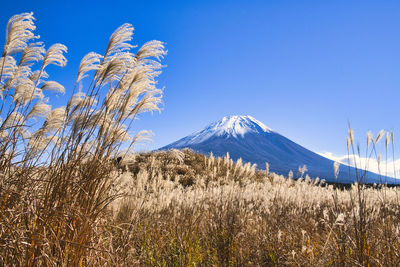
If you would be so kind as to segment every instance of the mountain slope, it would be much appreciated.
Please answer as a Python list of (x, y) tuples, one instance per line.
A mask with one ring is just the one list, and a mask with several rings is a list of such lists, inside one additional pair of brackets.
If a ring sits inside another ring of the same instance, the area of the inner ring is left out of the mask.
[[(204, 154), (208, 154), (211, 152), (216, 156), (224, 156), (228, 151), (232, 158), (236, 160), (241, 158), (246, 162), (256, 163), (259, 168), (265, 168), (265, 163), (268, 162), (271, 171), (281, 174), (287, 175), (291, 169), (296, 177), (299, 166), (307, 165), (307, 174), (313, 178), (319, 177), (329, 182), (352, 183), (357, 181), (356, 169), (341, 164), (338, 178), (334, 178), (333, 161), (317, 154), (303, 147), (274, 131), (262, 123), (250, 116), (227, 116), (220, 120), (209, 125), (202, 130), (194, 133), (160, 149), (160, 150), (189, 148)], [(368, 171), (362, 181), (366, 183), (379, 183), (386, 182), (390, 184), (398, 183), (396, 179), (383, 177)]]

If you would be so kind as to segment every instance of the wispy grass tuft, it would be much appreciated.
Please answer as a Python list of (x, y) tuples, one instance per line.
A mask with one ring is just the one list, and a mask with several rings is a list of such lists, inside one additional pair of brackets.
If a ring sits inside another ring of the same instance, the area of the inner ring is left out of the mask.
[(6, 28), (6, 38), (0, 62), (0, 215), (0, 265), (43, 266), (67, 266), (90, 265), (101, 262), (112, 264), (111, 252), (99, 242), (103, 231), (102, 224), (108, 205), (120, 195), (115, 189), (119, 177), (114, 160), (123, 148), (131, 147), (145, 135), (140, 133), (132, 135), (131, 128), (133, 120), (142, 112), (158, 110), (163, 92), (156, 87), (156, 80), (162, 66), (159, 62), (166, 53), (163, 42), (155, 41), (147, 43), (135, 52), (132, 44), (133, 26), (125, 23), (113, 33), (103, 56), (92, 51), (83, 58), (79, 68), (73, 93), (65, 107), (51, 107), (48, 100), (52, 93), (71, 94), (58, 82), (49, 80), (45, 69), (50, 65), (63, 67), (68, 63), (65, 54), (68, 48), (61, 44), (54, 44), (47, 49), (34, 33), (35, 27), (33, 13), (24, 13), (11, 17)]

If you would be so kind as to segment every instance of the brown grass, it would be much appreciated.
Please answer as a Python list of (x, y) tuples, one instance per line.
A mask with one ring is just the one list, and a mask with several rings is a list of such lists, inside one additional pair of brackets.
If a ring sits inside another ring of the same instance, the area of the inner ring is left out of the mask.
[[(375, 266), (379, 265), (394, 266), (399, 265), (399, 205), (397, 188), (367, 188), (355, 185), (349, 190), (334, 189), (332, 185), (317, 184), (307, 178), (296, 181), (273, 174), (267, 174), (235, 163), (227, 157), (223, 159), (208, 158), (185, 149), (178, 157), (184, 160), (178, 161), (176, 152), (158, 152), (139, 155), (122, 167), (133, 170), (133, 174), (126, 173), (126, 181), (131, 180), (127, 196), (113, 204), (114, 223), (118, 223), (118, 230), (113, 234), (118, 248), (122, 245), (124, 258), (119, 258), (121, 266), (133, 261), (140, 265), (192, 266), (196, 265), (239, 266), (287, 266), (358, 266)], [(358, 203), (359, 189), (362, 193), (362, 208)], [(195, 169), (199, 172), (182, 172), (181, 169)], [(234, 175), (243, 172), (243, 178)], [(190, 187), (186, 183), (187, 179), (192, 181)], [(386, 197), (382, 198), (384, 189)]]
[[(12, 17), (7, 28), (7, 36), (0, 63), (1, 106), (0, 115), (0, 266), (381, 266), (398, 266), (400, 259), (400, 207), (398, 188), (366, 188), (358, 183), (348, 190), (340, 190), (303, 177), (296, 181), (265, 171), (259, 171), (253, 166), (232, 161), (228, 155), (224, 158), (207, 157), (188, 150), (127, 155), (121, 148), (131, 149), (141, 135), (129, 139), (129, 130), (134, 118), (142, 112), (156, 110), (161, 99), (161, 91), (154, 85), (161, 66), (158, 61), (165, 53), (162, 43), (155, 41), (148, 42), (135, 53), (131, 53), (132, 26), (126, 23), (114, 32), (103, 56), (92, 52), (83, 58), (77, 77), (76, 87), (66, 107), (51, 109), (44, 97), (48, 89), (63, 93), (64, 89), (61, 85), (47, 80), (45, 70), (49, 63), (64, 67), (66, 46), (55, 44), (46, 51), (43, 45), (35, 42), (33, 14), (23, 14)], [(89, 86), (78, 89), (86, 73), (91, 73)], [(348, 147), (354, 149), (352, 131)]]

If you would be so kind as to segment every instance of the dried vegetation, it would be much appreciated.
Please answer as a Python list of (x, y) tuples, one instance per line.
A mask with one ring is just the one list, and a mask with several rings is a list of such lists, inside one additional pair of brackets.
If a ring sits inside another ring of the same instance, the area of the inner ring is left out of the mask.
[[(208, 157), (185, 150), (127, 155), (122, 148), (129, 149), (143, 134), (130, 138), (130, 130), (133, 119), (142, 112), (157, 110), (163, 93), (156, 88), (155, 81), (161, 67), (159, 61), (165, 54), (163, 43), (152, 40), (133, 53), (131, 43), (133, 27), (126, 23), (112, 34), (104, 56), (91, 52), (82, 59), (73, 93), (65, 107), (52, 108), (47, 100), (49, 90), (64, 94), (64, 86), (54, 81), (48, 81), (47, 65), (65, 66), (65, 46), (57, 43), (46, 50), (33, 32), (35, 28), (33, 14), (25, 13), (11, 18), (7, 27), (7, 36), (0, 61), (0, 265), (5, 266), (283, 266), (373, 266), (377, 265), (398, 266), (400, 257), (400, 205), (398, 188), (365, 188), (357, 183), (349, 190), (340, 190), (303, 177), (295, 181), (266, 171), (258, 171), (253, 165), (233, 161), (228, 156), (221, 158)], [(91, 82), (84, 86), (83, 79)]]

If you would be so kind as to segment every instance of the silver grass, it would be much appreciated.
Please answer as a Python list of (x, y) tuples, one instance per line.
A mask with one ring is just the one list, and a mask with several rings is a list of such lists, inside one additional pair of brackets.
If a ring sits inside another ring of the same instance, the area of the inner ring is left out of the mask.
[(334, 164), (334, 174), (337, 179), (339, 173), (339, 169), (340, 163), (335, 161)]
[(154, 135), (152, 131), (147, 130), (143, 130), (139, 132), (133, 137), (133, 141), (132, 143), (134, 144), (138, 142), (152, 141), (151, 140), (151, 139)]
[(78, 75), (76, 80), (76, 84), (77, 83), (87, 76), (87, 72), (91, 71), (92, 70), (98, 70), (100, 66), (101, 59), (104, 57), (94, 52), (91, 52), (86, 55), (85, 55), (81, 61), (80, 66), (78, 71)]
[(42, 91), (35, 87), (35, 86), (31, 80), (27, 79), (22, 83), (18, 84), (15, 89), (15, 94), (14, 92), (13, 100), (14, 102), (23, 103), (23, 105), (25, 105), (29, 102), (35, 99), (43, 99), (44, 97)]
[(145, 58), (152, 57), (156, 58), (158, 60), (162, 59), (167, 53), (163, 42), (155, 40), (154, 40), (147, 42), (141, 46), (136, 55), (136, 58), (141, 59)]
[(29, 81), (28, 79), (32, 74), (31, 70), (29, 66), (18, 66), (16, 70), (13, 72), (11, 77), (5, 82), (4, 87), (8, 89), (17, 87), (20, 84), (29, 83), (33, 81), (31, 80)]
[(383, 129), (378, 133), (378, 134), (376, 138), (375, 143), (378, 143), (383, 136), (385, 132)]
[(54, 64), (54, 65), (62, 67), (66, 66), (67, 61), (64, 55), (67, 51), (67, 47), (66, 46), (62, 44), (56, 43), (50, 47), (45, 55), (43, 62), (43, 68), (50, 64)]
[(43, 46), (43, 42), (37, 42), (31, 44), (23, 50), (23, 53), (20, 60), (20, 65), (32, 65), (36, 62), (42, 61), (44, 59), (44, 55), (46, 51)]
[(99, 66), (99, 70), (97, 76), (98, 78), (96, 82), (95, 86), (103, 85), (109, 82), (118, 81), (121, 79), (121, 78), (126, 72), (129, 67), (130, 63), (133, 59), (132, 60), (132, 55), (128, 53), (123, 53), (110, 57), (110, 59), (104, 63)]
[(391, 134), (391, 141), (393, 145), (394, 143), (394, 133), (392, 129)]
[(28, 42), (33, 39), (38, 38), (40, 36), (35, 36), (33, 32), (36, 28), (33, 21), (34, 21), (33, 12), (29, 13), (23, 13), (18, 15), (14, 15), (8, 22), (6, 30), (6, 39), (2, 56), (10, 55), (16, 53), (21, 52), (28, 46)]
[(8, 131), (2, 130), (0, 130), (0, 139), (3, 140), (8, 139), (9, 134)]
[(70, 110), (70, 108), (78, 105), (83, 99), (86, 95), (86, 94), (80, 91), (79, 91), (73, 95), (69, 100), (67, 106), (67, 110)]
[(106, 143), (113, 142), (117, 142), (121, 141), (123, 142), (127, 142), (131, 140), (131, 138), (128, 132), (127, 133), (127, 129), (126, 125), (122, 124), (118, 124), (120, 125), (114, 125), (114, 127), (112, 127), (110, 133), (107, 137), (105, 141)]
[(41, 78), (45, 79), (49, 77), (48, 73), (46, 71), (42, 70), (35, 70), (37, 71), (33, 71), (29, 76), (29, 79), (34, 82), (38, 84), (41, 84), (42, 82)]
[(62, 126), (64, 125), (66, 116), (66, 112), (64, 107), (60, 107), (53, 110), (47, 115), (44, 125), (44, 129), (47, 131), (56, 130), (54, 131), (61, 129)]
[(94, 97), (84, 96), (86, 97), (83, 97), (77, 105), (76, 105), (78, 109), (81, 108), (90, 108), (96, 106), (98, 102), (96, 98)]
[(388, 132), (387, 131), (385, 141), (386, 151), (388, 148), (388, 146), (390, 141), (390, 137)]
[(51, 113), (51, 106), (47, 104), (42, 101), (38, 101), (40, 102), (35, 103), (31, 110), (30, 111), (27, 116), (27, 119), (34, 117), (41, 117), (45, 118), (47, 115)]
[(16, 111), (13, 112), (7, 116), (3, 123), (1, 128), (4, 129), (12, 128), (15, 127), (23, 125), (25, 121), (25, 117), (20, 113)]
[(0, 85), (0, 99), (4, 100), (3, 99), (4, 86)]
[(48, 145), (46, 141), (46, 138), (45, 133), (43, 129), (40, 129), (32, 133), (28, 143), (29, 148), (36, 152), (39, 151), (44, 150)]
[(17, 131), (16, 132), (20, 135), (26, 140), (28, 140), (29, 139), (31, 135), (29, 131), (29, 130), (24, 127), (18, 127)]
[(170, 152), (172, 157), (178, 160), (179, 164), (183, 164), (185, 157), (185, 153), (177, 149), (172, 149), (168, 151)]
[(119, 53), (130, 50), (134, 46), (128, 43), (132, 40), (132, 38), (134, 28), (131, 24), (127, 23), (125, 23), (115, 30), (111, 36), (105, 53), (105, 58), (109, 56), (114, 54)]
[(1, 81), (11, 77), (17, 68), (16, 64), (16, 60), (11, 56), (0, 57), (0, 68), (2, 68)]
[(116, 88), (118, 89), (108, 91), (108, 92), (105, 99), (105, 105), (107, 109), (108, 110), (112, 112), (118, 109), (120, 105), (123, 98), (122, 99), (123, 90), (119, 89), (121, 88)]
[[(160, 109), (159, 105), (161, 102), (162, 95), (162, 91), (157, 89), (146, 93), (146, 94), (137, 104), (135, 98), (133, 99), (129, 97), (126, 100), (126, 101), (123, 106), (122, 118), (132, 118), (132, 116), (136, 116), (136, 115), (144, 112), (153, 111), (159, 111)], [(131, 101), (131, 103), (128, 102)]]
[(373, 135), (371, 131), (368, 131), (367, 136), (367, 148), (369, 147), (371, 140), (372, 142), (373, 136)]
[(75, 132), (76, 130), (81, 131), (86, 130), (97, 126), (99, 121), (99, 115), (96, 111), (94, 114), (86, 114), (82, 112), (74, 112), (74, 110), (73, 110), (70, 115), (71, 116), (67, 119), (70, 120), (67, 122), (72, 122), (72, 128)]
[(64, 86), (63, 86), (57, 82), (53, 81), (46, 81), (41, 87), (42, 90), (47, 91), (45, 90), (56, 92), (63, 93), (63, 94), (65, 93), (65, 89)]
[(353, 145), (354, 143), (354, 132), (350, 127), (348, 131), (350, 142), (350, 144)]

